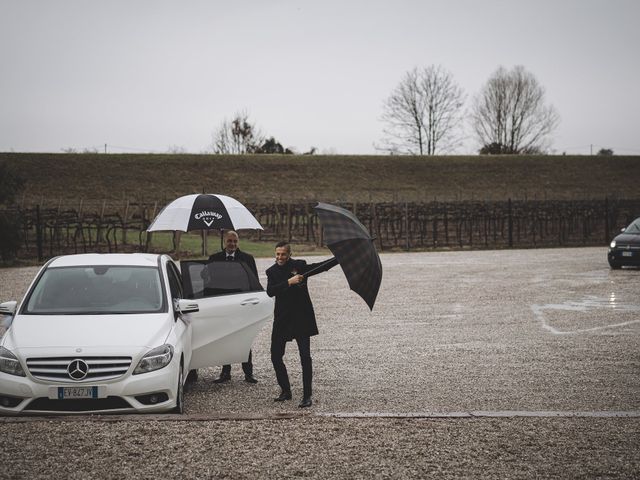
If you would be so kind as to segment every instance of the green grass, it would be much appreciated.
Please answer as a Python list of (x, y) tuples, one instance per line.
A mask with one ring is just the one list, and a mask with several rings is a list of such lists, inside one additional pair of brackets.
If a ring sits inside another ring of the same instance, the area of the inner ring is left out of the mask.
[[(187, 256), (191, 259), (201, 259), (206, 258), (210, 255), (221, 250), (220, 238), (215, 234), (218, 232), (212, 232), (207, 239), (207, 256), (202, 255), (202, 238), (200, 233), (182, 233), (180, 240), (180, 256)], [(274, 242), (260, 242), (243, 239), (240, 240), (240, 249), (251, 254), (257, 258), (273, 258), (275, 246)], [(158, 232), (154, 232), (152, 236), (151, 247), (152, 251), (168, 253), (173, 251), (173, 246), (172, 233)], [(296, 255), (331, 255), (330, 251), (326, 248), (318, 247), (314, 245), (300, 244), (294, 243), (292, 247)]]

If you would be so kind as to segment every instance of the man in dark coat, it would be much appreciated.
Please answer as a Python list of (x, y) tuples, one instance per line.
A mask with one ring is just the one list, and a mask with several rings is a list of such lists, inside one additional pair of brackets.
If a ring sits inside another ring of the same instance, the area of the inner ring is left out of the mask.
[[(236, 232), (230, 230), (225, 233), (224, 239), (225, 249), (210, 256), (208, 262), (223, 261), (239, 261), (247, 264), (258, 279), (258, 273), (254, 257), (248, 253), (242, 252), (239, 248), (239, 237)], [(242, 363), (242, 368), (245, 375), (245, 381), (254, 384), (258, 382), (253, 375), (252, 353), (250, 349), (248, 361)], [(222, 383), (230, 381), (231, 377), (231, 365), (224, 365), (219, 378), (215, 379), (213, 383)]]
[(310, 337), (318, 334), (318, 330), (313, 307), (303, 273), (310, 272), (307, 277), (326, 271), (338, 264), (335, 258), (324, 262), (308, 264), (303, 260), (295, 260), (291, 258), (291, 248), (287, 242), (279, 242), (275, 249), (276, 263), (266, 271), (268, 281), (267, 286), (267, 295), (275, 297), (274, 320), (271, 341), (271, 357), (281, 393), (274, 401), (284, 401), (292, 398), (288, 375), (283, 359), (287, 342), (295, 339), (297, 343), (301, 360), (303, 379), (303, 398), (298, 407), (302, 408), (312, 406), (312, 361), (310, 351)]

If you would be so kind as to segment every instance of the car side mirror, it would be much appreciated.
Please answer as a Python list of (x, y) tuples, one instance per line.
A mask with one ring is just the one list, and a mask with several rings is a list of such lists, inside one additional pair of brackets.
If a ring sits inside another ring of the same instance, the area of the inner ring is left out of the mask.
[(174, 311), (177, 313), (182, 313), (182, 314), (199, 312), (199, 304), (192, 300), (183, 299), (179, 299), (174, 301)]
[(15, 313), (17, 306), (17, 301), (9, 301), (0, 304), (0, 315), (6, 315), (13, 316)]

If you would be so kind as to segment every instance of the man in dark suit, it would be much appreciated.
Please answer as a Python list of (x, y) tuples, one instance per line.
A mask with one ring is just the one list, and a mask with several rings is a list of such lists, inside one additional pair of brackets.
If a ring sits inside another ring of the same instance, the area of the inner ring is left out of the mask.
[[(247, 264), (258, 279), (258, 273), (254, 257), (248, 253), (242, 252), (239, 248), (239, 237), (236, 232), (230, 230), (225, 233), (224, 240), (225, 249), (210, 256), (208, 262), (223, 261), (239, 261)], [(250, 349), (248, 361), (242, 363), (242, 368), (245, 375), (245, 381), (254, 384), (258, 382), (253, 375), (252, 353)], [(230, 381), (231, 377), (231, 365), (224, 365), (219, 378), (215, 379), (213, 383), (222, 383)]]
[(271, 341), (271, 357), (281, 393), (274, 401), (284, 401), (292, 398), (288, 375), (283, 359), (287, 342), (295, 339), (297, 343), (302, 367), (303, 381), (303, 398), (298, 407), (304, 408), (312, 406), (312, 361), (310, 351), (310, 337), (318, 334), (318, 330), (313, 307), (309, 294), (304, 273), (309, 272), (308, 277), (328, 270), (337, 264), (337, 260), (333, 258), (324, 262), (308, 264), (303, 260), (295, 260), (291, 258), (291, 249), (288, 242), (279, 242), (275, 247), (276, 263), (266, 271), (268, 280), (267, 293), (270, 297), (275, 297), (274, 320)]

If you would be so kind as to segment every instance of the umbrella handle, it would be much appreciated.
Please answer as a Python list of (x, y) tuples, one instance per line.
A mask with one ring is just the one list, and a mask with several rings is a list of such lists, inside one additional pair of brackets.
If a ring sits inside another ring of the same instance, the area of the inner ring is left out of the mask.
[(302, 274), (302, 276), (306, 279), (310, 276), (314, 275), (315, 273), (319, 273), (326, 264), (335, 260), (337, 260), (335, 256), (321, 263), (321, 264), (314, 268)]

